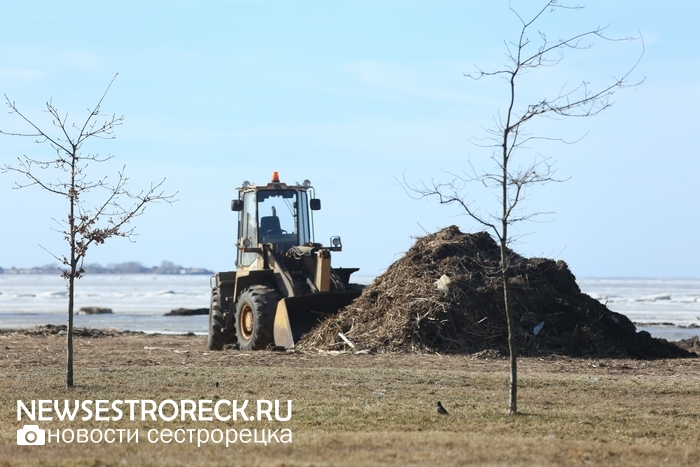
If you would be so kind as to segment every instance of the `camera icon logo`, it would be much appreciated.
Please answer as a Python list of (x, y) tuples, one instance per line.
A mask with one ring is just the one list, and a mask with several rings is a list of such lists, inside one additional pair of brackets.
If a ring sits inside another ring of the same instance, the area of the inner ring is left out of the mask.
[(17, 445), (45, 445), (45, 430), (38, 427), (38, 425), (24, 425), (24, 427), (17, 430)]

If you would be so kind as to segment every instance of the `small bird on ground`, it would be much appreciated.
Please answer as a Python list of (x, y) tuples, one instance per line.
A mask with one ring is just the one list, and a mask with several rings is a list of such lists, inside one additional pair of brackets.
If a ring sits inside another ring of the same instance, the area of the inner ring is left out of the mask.
[(445, 415), (449, 414), (448, 413), (446, 409), (443, 406), (439, 400), (437, 403), (437, 410), (438, 414)]

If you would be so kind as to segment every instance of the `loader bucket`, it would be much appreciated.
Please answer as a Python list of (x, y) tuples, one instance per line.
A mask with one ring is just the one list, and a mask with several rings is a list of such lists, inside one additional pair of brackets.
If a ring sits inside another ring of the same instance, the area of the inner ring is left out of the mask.
[(293, 348), (303, 334), (307, 333), (327, 316), (337, 314), (339, 310), (348, 305), (360, 295), (360, 291), (338, 291), (317, 293), (283, 299), (278, 302), (274, 323), (274, 337), (275, 345), (287, 348)]

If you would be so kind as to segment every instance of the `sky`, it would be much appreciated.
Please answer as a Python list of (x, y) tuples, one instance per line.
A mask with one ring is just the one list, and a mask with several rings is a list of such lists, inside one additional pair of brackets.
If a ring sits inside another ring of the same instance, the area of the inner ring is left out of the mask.
[[(90, 174), (112, 180), (123, 165), (135, 192), (163, 179), (166, 192), (177, 193), (178, 203), (151, 205), (135, 222), (134, 242), (115, 237), (89, 251), (86, 263), (110, 264), (136, 260), (149, 267), (165, 261), (224, 272), (235, 268), (236, 217), (229, 206), (243, 180), (265, 185), (276, 170), (284, 183), (310, 180), (323, 204), (315, 216), (315, 240), (328, 245), (330, 236), (341, 235), (344, 251), (334, 254), (333, 266), (359, 267), (361, 276), (377, 276), (409, 249), (416, 237), (455, 224), (466, 233), (483, 230), (457, 206), (439, 205), (436, 199), (414, 199), (404, 186), (445, 182), (473, 167), (482, 172), (495, 169), (483, 139), (509, 101), (508, 86), (500, 79), (473, 80), (464, 75), (478, 70), (499, 70), (507, 66), (506, 43), (517, 39), (521, 26), (506, 0), (300, 1), (182, 1), (57, 2), (27, 0), (3, 6), (0, 34), (0, 90), (29, 118), (49, 129), (51, 123), (43, 109), (49, 99), (69, 121), (82, 122), (118, 72), (101, 110), (125, 118), (112, 140), (92, 140), (83, 149), (89, 153), (115, 156), (109, 162), (90, 166)], [(525, 165), (537, 154), (554, 161), (560, 183), (531, 187), (522, 206), (524, 213), (545, 213), (515, 227), (513, 248), (521, 254), (565, 260), (577, 277), (700, 278), (700, 242), (694, 241), (700, 226), (696, 178), (700, 175), (696, 117), (700, 96), (700, 45), (696, 36), (700, 3), (692, 1), (589, 0), (583, 10), (567, 10), (543, 17), (536, 28), (553, 40), (604, 26), (609, 37), (641, 36), (643, 41), (597, 41), (588, 50), (567, 50), (559, 64), (534, 70), (518, 82), (516, 106), (521, 107), (585, 81), (593, 88), (603, 86), (634, 68), (629, 81), (644, 83), (615, 93), (613, 106), (593, 118), (535, 120), (527, 131), (543, 138), (515, 157)], [(67, 201), (35, 187), (13, 190), (17, 175), (0, 173), (1, 268), (47, 265), (67, 250), (61, 235), (53, 230), (67, 212)], [(41, 158), (52, 157), (51, 149), (29, 139), (0, 135), (0, 164), (15, 164), (21, 155)], [(496, 194), (469, 184), (461, 194), (483, 213), (498, 211)], [(0, 111), (0, 130), (21, 132), (29, 130), (15, 115)], [(544, 2), (512, 0), (511, 5), (526, 19)]]

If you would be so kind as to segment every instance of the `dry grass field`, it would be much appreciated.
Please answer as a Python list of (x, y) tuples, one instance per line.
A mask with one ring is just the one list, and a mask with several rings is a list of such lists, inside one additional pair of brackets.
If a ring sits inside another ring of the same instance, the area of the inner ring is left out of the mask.
[[(612, 465), (617, 466), (700, 465), (700, 359), (642, 361), (569, 359), (564, 357), (530, 358), (520, 360), (520, 416), (506, 416), (507, 361), (461, 356), (386, 354), (365, 355), (276, 352), (206, 351), (204, 337), (131, 335), (76, 338), (76, 387), (69, 391), (64, 388), (64, 338), (56, 335), (41, 336), (2, 332), (0, 342), (0, 466), (225, 465), (326, 466), (386, 465), (391, 466), (432, 465), (539, 466)], [(34, 422), (48, 429), (139, 429), (139, 443), (52, 443), (42, 446), (17, 446), (17, 432), (28, 420), (17, 421), (17, 399), (28, 403), (32, 400), (124, 400), (129, 399), (176, 400), (293, 400), (293, 413), (290, 421), (131, 421), (54, 421)], [(148, 442), (147, 430), (179, 429), (289, 429), (292, 434), (292, 443), (204, 443)], [(440, 399), (450, 415), (438, 415), (434, 406)]]

